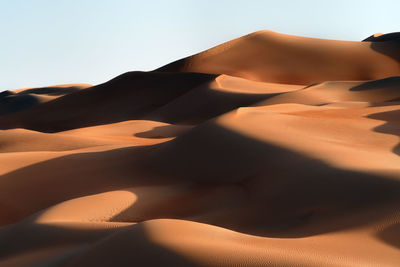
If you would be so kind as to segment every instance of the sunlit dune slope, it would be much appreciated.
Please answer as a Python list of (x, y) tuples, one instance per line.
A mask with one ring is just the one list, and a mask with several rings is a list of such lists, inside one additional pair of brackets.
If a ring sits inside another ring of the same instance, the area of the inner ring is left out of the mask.
[(223, 73), (252, 80), (268, 82), (309, 85), (313, 83), (334, 80), (364, 80), (377, 79), (400, 74), (400, 53), (398, 49), (400, 42), (398, 38), (388, 38), (383, 42), (356, 42), (329, 40), (301, 37), (277, 33), (269, 31), (259, 31), (225, 43), (195, 55), (177, 61), (160, 68), (156, 71), (174, 71), (216, 73)]

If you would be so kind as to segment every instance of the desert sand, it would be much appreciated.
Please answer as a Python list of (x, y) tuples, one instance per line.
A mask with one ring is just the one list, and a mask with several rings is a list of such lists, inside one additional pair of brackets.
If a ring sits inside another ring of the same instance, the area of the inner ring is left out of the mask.
[(360, 42), (317, 39), (260, 31), (231, 41), (149, 72), (128, 72), (100, 85), (74, 84), (4, 91), (0, 95), (0, 266), (400, 266), (400, 33), (375, 34)]

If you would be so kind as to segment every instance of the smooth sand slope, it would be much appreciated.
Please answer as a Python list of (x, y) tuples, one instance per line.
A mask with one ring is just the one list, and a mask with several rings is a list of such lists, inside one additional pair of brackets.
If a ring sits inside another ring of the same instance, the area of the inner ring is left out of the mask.
[(100, 85), (70, 85), (9, 91), (0, 93), (0, 266), (309, 266), (398, 266), (400, 262), (400, 45), (398, 34), (374, 35), (361, 42), (313, 39), (262, 31), (237, 39), (150, 72), (128, 72)]

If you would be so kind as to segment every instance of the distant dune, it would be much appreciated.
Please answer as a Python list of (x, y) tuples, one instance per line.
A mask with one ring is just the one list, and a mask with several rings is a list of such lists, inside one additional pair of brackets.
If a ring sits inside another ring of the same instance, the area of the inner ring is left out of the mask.
[(0, 96), (0, 266), (341, 266), (400, 266), (400, 33), (376, 34), (358, 42), (317, 39), (260, 31), (239, 38), (149, 72), (128, 72), (100, 85), (74, 84), (4, 91)]

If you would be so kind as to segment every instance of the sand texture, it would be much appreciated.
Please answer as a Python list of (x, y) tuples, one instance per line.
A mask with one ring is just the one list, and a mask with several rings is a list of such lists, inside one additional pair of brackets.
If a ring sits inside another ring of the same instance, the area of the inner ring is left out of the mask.
[(373, 35), (360, 42), (317, 39), (260, 31), (228, 42), (149, 72), (128, 72), (100, 85), (73, 84), (5, 91), (0, 94), (0, 266), (339, 266), (400, 266), (400, 38), (398, 33)]

